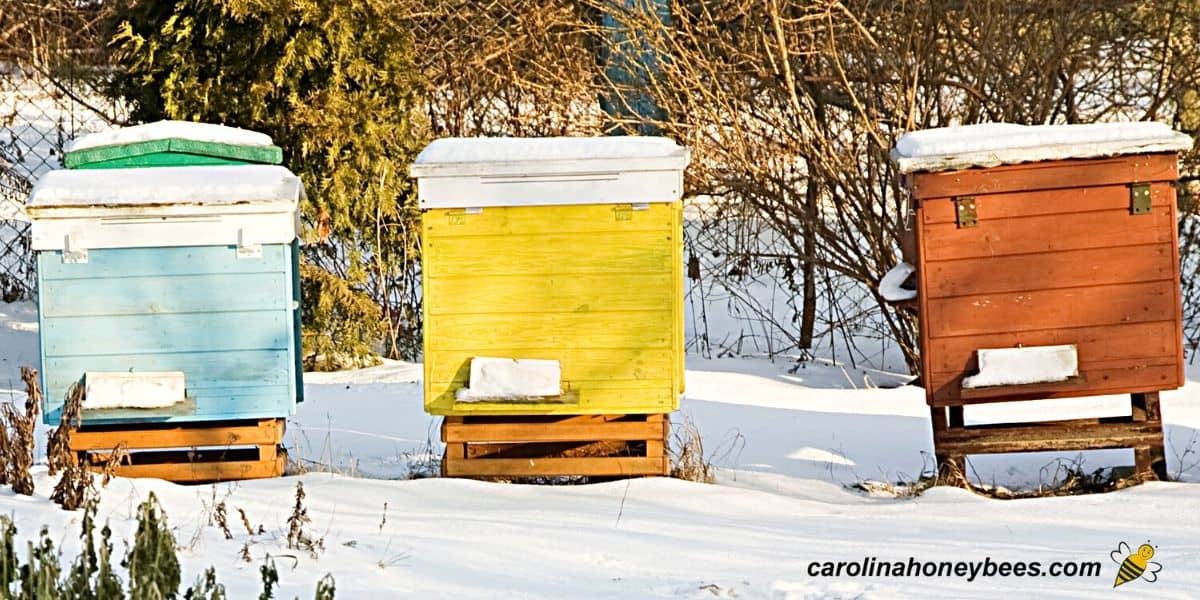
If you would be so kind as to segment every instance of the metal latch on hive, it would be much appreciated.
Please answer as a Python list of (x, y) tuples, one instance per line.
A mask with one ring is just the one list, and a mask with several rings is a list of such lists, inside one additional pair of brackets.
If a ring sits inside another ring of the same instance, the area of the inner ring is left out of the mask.
[(1131, 214), (1136, 215), (1142, 215), (1151, 213), (1151, 188), (1149, 183), (1141, 183), (1131, 185), (1131, 194), (1130, 198)]

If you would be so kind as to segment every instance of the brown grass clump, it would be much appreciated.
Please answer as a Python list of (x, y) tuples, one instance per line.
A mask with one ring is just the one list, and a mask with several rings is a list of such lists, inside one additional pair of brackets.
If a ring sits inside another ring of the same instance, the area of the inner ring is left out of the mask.
[(129, 461), (129, 454), (126, 442), (121, 442), (112, 449), (110, 453), (102, 457), (102, 461), (100, 465), (100, 469), (102, 477), (102, 485), (107, 486), (110, 481), (117, 476), (117, 469), (124, 461), (127, 465)]
[(324, 539), (315, 539), (304, 530), (304, 526), (310, 523), (311, 519), (307, 513), (307, 509), (304, 504), (305, 494), (302, 482), (297, 482), (294, 507), (292, 513), (287, 520), (288, 524), (287, 547), (291, 549), (300, 549), (308, 551), (314, 558), (318, 555), (319, 551), (324, 550)]
[(702, 483), (714, 483), (715, 477), (711, 457), (705, 455), (703, 439), (697, 427), (690, 418), (685, 417), (684, 422), (672, 428), (671, 464), (670, 477)]
[(70, 448), (70, 439), (73, 431), (81, 425), (81, 414), (85, 388), (78, 383), (74, 383), (68, 392), (59, 425), (49, 435), (47, 450), (49, 473), (53, 476), (61, 471), (62, 474), (50, 497), (52, 501), (58, 504), (65, 510), (71, 511), (83, 507), (94, 490), (93, 476), (79, 455)]
[(34, 434), (38, 415), (43, 398), (37, 370), (29, 367), (21, 367), (21, 376), (26, 388), (27, 396), (23, 415), (11, 404), (5, 404), (0, 407), (1, 427), (8, 429), (4, 446), (5, 478), (16, 494), (32, 495), (34, 487), (30, 472), (34, 459)]

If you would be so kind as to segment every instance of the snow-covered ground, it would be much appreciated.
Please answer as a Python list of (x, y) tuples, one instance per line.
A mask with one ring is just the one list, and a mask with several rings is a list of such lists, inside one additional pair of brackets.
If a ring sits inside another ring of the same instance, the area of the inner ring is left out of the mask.
[[(958, 489), (935, 488), (912, 500), (865, 494), (846, 486), (855, 482), (913, 480), (930, 464), (931, 438), (923, 394), (899, 376), (813, 363), (804, 368), (758, 359), (689, 360), (686, 398), (674, 422), (693, 421), (721, 469), (717, 486), (654, 478), (589, 485), (531, 486), (442, 479), (403, 479), (439, 450), (436, 422), (421, 410), (420, 364), (390, 363), (372, 369), (306, 376), (306, 401), (289, 424), (286, 443), (309, 472), (303, 476), (209, 486), (179, 486), (156, 480), (116, 480), (103, 491), (99, 518), (110, 520), (116, 539), (133, 537), (135, 506), (152, 490), (161, 498), (180, 544), (186, 583), (211, 564), (235, 599), (258, 595), (260, 565), (267, 553), (277, 558), (284, 598), (311, 597), (317, 579), (329, 571), (337, 580), (338, 597), (851, 598), (1028, 596), (1074, 598), (1110, 593), (1117, 567), (1108, 556), (1120, 542), (1155, 544), (1161, 569), (1157, 582), (1135, 581), (1116, 592), (1125, 597), (1194, 597), (1200, 582), (1200, 440), (1200, 373), (1182, 390), (1163, 395), (1170, 469), (1182, 482), (1148, 484), (1110, 494), (1008, 501), (989, 500)], [(861, 561), (868, 556), (880, 561), (1041, 561), (1101, 561), (1100, 577), (832, 577), (810, 577), (810, 562)], [(22, 497), (0, 490), (0, 512), (14, 516), (21, 537), (33, 536), (44, 523), (67, 557), (77, 552), (80, 514), (61, 511), (46, 498), (53, 484), (40, 467), (35, 497)], [(28, 304), (0, 305), (0, 399), (22, 400), (16, 367), (37, 362), (36, 311)], [(1078, 455), (995, 456), (972, 461), (977, 480), (1022, 488), (1048, 480), (1057, 459), (1074, 460)], [(969, 419), (1040, 418), (1114, 413), (1118, 399), (998, 406), (968, 414)], [(286, 523), (297, 481), (304, 483), (313, 536), (323, 538), (325, 550), (315, 557), (286, 548)], [(225, 501), (234, 520), (231, 541), (209, 523), (214, 502)], [(1087, 453), (1084, 467), (1130, 463), (1127, 451)], [(239, 525), (236, 508), (267, 533), (251, 536)], [(248, 544), (252, 563), (239, 557)]]

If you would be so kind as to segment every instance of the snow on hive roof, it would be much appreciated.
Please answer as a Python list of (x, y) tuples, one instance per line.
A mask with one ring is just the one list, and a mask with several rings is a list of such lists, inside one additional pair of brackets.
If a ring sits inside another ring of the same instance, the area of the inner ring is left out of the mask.
[(295, 204), (303, 195), (303, 188), (298, 177), (282, 166), (272, 165), (164, 167), (151, 169), (65, 170), (55, 170), (44, 175), (33, 188), (27, 207), (84, 207), (159, 204), (192, 204), (201, 205), (287, 202)]
[(891, 157), (902, 173), (921, 171), (939, 171), (1036, 161), (1099, 157), (1157, 152), (1173, 152), (1190, 149), (1195, 141), (1190, 136), (1173, 130), (1165, 124), (1154, 122), (1126, 122), (1074, 125), (1046, 125), (1030, 126), (1002, 123), (987, 123), (967, 126), (939, 128), (910, 132), (900, 138), (891, 152)]
[(99, 147), (129, 144), (170, 138), (241, 146), (270, 147), (274, 144), (269, 136), (259, 132), (214, 124), (185, 121), (165, 120), (87, 135), (73, 140), (65, 150), (70, 152)]
[(445, 138), (433, 141), (418, 156), (410, 169), (414, 177), (463, 175), (521, 174), (597, 170), (657, 170), (682, 169), (688, 163), (689, 151), (668, 138), (643, 136), (610, 136), (606, 137), (557, 137), (535, 138), (484, 137), (472, 138)]
[(669, 138), (633, 136), (609, 136), (605, 137), (562, 137), (528, 138), (493, 137), (463, 138), (445, 138), (433, 141), (419, 155), (413, 164), (428, 164), (557, 160), (578, 160), (624, 158), (653, 158), (680, 157), (686, 155), (686, 150)]

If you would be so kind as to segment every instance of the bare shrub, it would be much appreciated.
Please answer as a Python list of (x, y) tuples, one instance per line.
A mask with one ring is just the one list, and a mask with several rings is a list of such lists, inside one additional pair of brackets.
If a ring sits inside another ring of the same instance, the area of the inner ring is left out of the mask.
[(740, 432), (734, 431), (722, 439), (716, 446), (706, 451), (703, 436), (690, 416), (684, 415), (681, 422), (672, 424), (670, 450), (671, 464), (670, 477), (704, 483), (714, 483), (716, 471), (714, 463), (734, 458), (744, 446), (745, 439)]
[(30, 471), (34, 461), (35, 439), (34, 433), (42, 399), (38, 370), (28, 367), (21, 367), (21, 376), (26, 388), (26, 399), (24, 413), (20, 413), (10, 404), (5, 404), (0, 407), (0, 420), (9, 431), (4, 459), (7, 479), (15, 493), (25, 495), (32, 495), (34, 486)]
[(70, 387), (63, 408), (59, 425), (50, 432), (47, 447), (48, 470), (51, 477), (61, 471), (61, 476), (50, 496), (52, 501), (69, 511), (78, 509), (86, 503), (90, 495), (94, 490), (92, 474), (78, 453), (71, 449), (70, 440), (72, 432), (81, 424), (82, 403), (84, 398), (84, 387), (77, 382)]
[(307, 551), (315, 558), (319, 552), (324, 550), (324, 538), (314, 538), (303, 528), (312, 522), (308, 515), (306, 506), (304, 504), (305, 494), (302, 482), (297, 482), (295, 501), (292, 512), (287, 521), (288, 525), (287, 545), (288, 549), (298, 549)]

